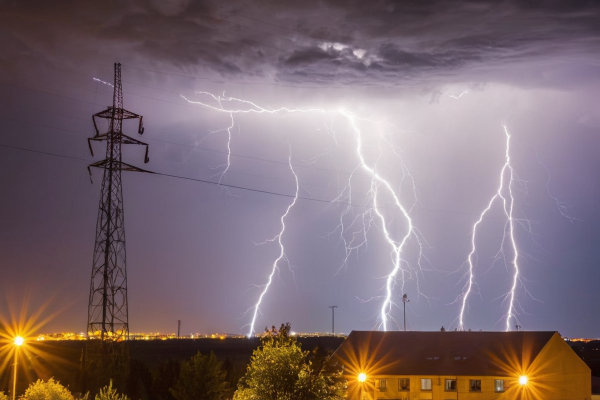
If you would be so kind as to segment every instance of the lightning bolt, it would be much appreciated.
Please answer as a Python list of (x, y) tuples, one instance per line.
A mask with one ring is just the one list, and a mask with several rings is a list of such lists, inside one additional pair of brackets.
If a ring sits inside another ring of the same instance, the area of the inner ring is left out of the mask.
[(93, 80), (109, 86), (114, 88), (114, 85), (110, 83), (94, 77)]
[[(401, 289), (404, 289), (405, 275), (408, 271), (402, 267), (403, 257), (403, 252), (410, 237), (414, 236), (422, 249), (422, 247), (414, 228), (413, 222), (408, 211), (402, 203), (398, 195), (388, 180), (384, 179), (375, 169), (369, 166), (365, 159), (363, 152), (363, 135), (357, 124), (357, 117), (343, 110), (341, 114), (346, 117), (350, 123), (356, 137), (356, 152), (360, 162), (361, 167), (372, 177), (371, 189), (373, 202), (372, 204), (373, 210), (381, 222), (381, 226), (385, 239), (391, 247), (392, 271), (387, 275), (385, 287), (385, 296), (380, 313), (381, 325), (384, 331), (388, 328), (388, 321), (393, 304), (392, 299), (393, 293), (393, 289), (397, 282), (397, 275), (401, 274)], [(380, 184), (392, 198), (395, 206), (404, 218), (407, 226), (405, 233), (400, 240), (395, 240), (392, 236), (388, 229), (388, 222), (380, 206), (378, 190)]]
[(506, 219), (505, 223), (503, 239), (497, 257), (504, 257), (505, 240), (508, 238), (513, 256), (511, 263), (513, 268), (512, 284), (507, 294), (508, 304), (508, 310), (506, 316), (506, 331), (509, 331), (511, 326), (511, 319), (515, 318), (515, 294), (519, 280), (520, 270), (518, 262), (519, 260), (519, 253), (515, 236), (515, 226), (514, 207), (515, 203), (514, 190), (514, 186), (518, 179), (511, 163), (510, 150), (510, 143), (511, 137), (506, 126), (503, 127), (506, 140), (505, 145), (505, 160), (499, 175), (499, 183), (496, 191), (489, 201), (486, 208), (482, 211), (471, 232), (471, 250), (468, 255), (466, 263), (468, 267), (467, 275), (468, 279), (463, 289), (462, 300), (459, 316), (458, 330), (464, 330), (464, 315), (466, 311), (468, 299), (475, 284), (475, 269), (477, 262), (477, 248), (476, 243), (477, 233), (477, 229), (484, 219), (486, 215), (497, 201), (501, 202), (503, 211)]
[(464, 95), (469, 93), (469, 91), (467, 90), (465, 90), (462, 92), (457, 96), (458, 95), (449, 95), (449, 97), (457, 100), (461, 98)]
[(278, 270), (278, 264), (281, 260), (285, 260), (290, 266), (290, 264), (285, 254), (285, 249), (282, 242), (282, 238), (286, 228), (285, 220), (291, 210), (297, 202), (299, 191), (299, 182), (298, 177), (293, 168), (291, 154), (291, 146), (290, 149), (290, 154), (288, 160), (288, 164), (295, 180), (295, 194), (292, 202), (288, 206), (284, 214), (280, 218), (281, 229), (277, 235), (267, 242), (277, 242), (280, 250), (279, 255), (272, 265), (271, 271), (260, 295), (255, 305), (252, 309), (253, 310), (248, 337), (253, 336), (255, 331), (254, 329), (258, 312), (264, 296), (265, 296), (273, 280), (275, 274)]
[[(350, 175), (347, 185), (333, 201), (346, 203), (347, 207), (341, 211), (339, 228), (341, 241), (344, 243), (346, 254), (343, 265), (347, 263), (350, 254), (367, 245), (367, 233), (376, 220), (379, 220), (384, 238), (391, 248), (391, 271), (385, 277), (385, 292), (379, 318), (379, 326), (387, 331), (392, 312), (394, 287), (399, 283), (402, 289), (407, 278), (415, 276), (418, 269), (411, 266), (404, 257), (406, 248), (411, 238), (415, 239), (419, 247), (419, 269), (422, 252), (422, 246), (410, 214), (410, 209), (405, 206), (400, 196), (389, 181), (378, 172), (375, 165), (370, 165), (367, 161), (363, 146), (364, 134), (359, 125), (363, 122), (376, 123), (372, 119), (360, 118), (346, 110), (330, 111), (318, 108), (303, 109), (282, 107), (278, 108), (264, 108), (251, 101), (225, 96), (216, 96), (207, 92), (196, 92), (196, 94), (210, 97), (217, 105), (190, 99), (183, 95), (180, 96), (186, 101), (215, 111), (229, 114), (231, 118), (231, 125), (222, 131), (228, 131), (228, 149), (227, 166), (223, 173), (229, 169), (231, 152), (230, 148), (231, 130), (235, 124), (233, 114), (315, 113), (328, 114), (340, 116), (347, 121), (356, 141), (355, 151), (359, 164)], [(253, 335), (259, 308), (267, 292), (278, 269), (278, 263), (282, 260), (287, 260), (282, 240), (285, 229), (285, 219), (298, 199), (298, 177), (292, 165), (290, 155), (289, 166), (296, 181), (296, 193), (294, 199), (280, 219), (281, 227), (279, 234), (269, 241), (278, 242), (280, 249), (279, 257), (273, 263), (270, 274), (256, 304), (251, 308), (253, 317), (250, 326), (249, 336)], [(370, 188), (366, 197), (370, 203), (366, 211), (352, 218), (349, 225), (345, 222), (346, 217), (352, 216), (353, 211), (352, 200), (353, 195), (352, 182), (358, 170), (363, 170), (370, 178)], [(393, 220), (385, 215), (386, 206), (381, 198), (384, 194), (392, 200), (394, 207), (404, 220), (406, 227), (400, 238), (394, 238), (389, 228)], [(409, 178), (412, 185), (412, 192), (416, 194), (414, 183), (405, 165), (401, 161), (401, 169), (405, 177)], [(234, 104), (238, 107), (224, 107), (224, 103)], [(355, 231), (354, 225), (360, 225), (359, 229)], [(333, 133), (333, 127), (327, 130)]]

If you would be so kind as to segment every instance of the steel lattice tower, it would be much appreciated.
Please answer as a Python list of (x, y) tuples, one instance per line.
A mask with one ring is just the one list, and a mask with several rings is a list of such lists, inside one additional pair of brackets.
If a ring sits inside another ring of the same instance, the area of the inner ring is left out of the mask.
[[(123, 109), (123, 98), (121, 76), (121, 64), (114, 63), (114, 83), (113, 106), (92, 116), (96, 134), (87, 140), (93, 156), (92, 141), (107, 141), (106, 156), (104, 160), (93, 163), (87, 167), (91, 177), (91, 167), (103, 168), (103, 175), (97, 223), (89, 299), (87, 332), (89, 344), (91, 338), (94, 343), (102, 346), (90, 346), (93, 350), (88, 349), (88, 354), (92, 359), (95, 355), (103, 358), (128, 354), (125, 342), (129, 337), (125, 237), (122, 186), (121, 171), (149, 172), (123, 162), (121, 149), (123, 144), (134, 144), (146, 146), (145, 162), (148, 163), (148, 145), (122, 133), (123, 119), (139, 119), (138, 133), (143, 134), (142, 116)], [(109, 119), (109, 131), (100, 135), (96, 122), (98, 118)]]

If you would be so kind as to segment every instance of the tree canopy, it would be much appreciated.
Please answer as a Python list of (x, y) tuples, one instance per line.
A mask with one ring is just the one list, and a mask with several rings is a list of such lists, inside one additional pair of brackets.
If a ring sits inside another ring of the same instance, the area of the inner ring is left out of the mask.
[(40, 379), (35, 382), (31, 383), (21, 398), (23, 400), (74, 400), (74, 398), (70, 391), (57, 381), (55, 381), (51, 378), (47, 382)]
[(308, 351), (302, 351), (301, 346), (294, 337), (290, 335), (291, 328), (288, 322), (282, 325), (278, 331), (274, 326), (262, 336), (260, 347), (254, 351), (246, 372), (238, 384), (238, 388), (234, 395), (234, 400), (336, 400), (344, 398), (344, 384), (339, 378), (339, 374), (325, 375), (319, 373), (307, 359)]

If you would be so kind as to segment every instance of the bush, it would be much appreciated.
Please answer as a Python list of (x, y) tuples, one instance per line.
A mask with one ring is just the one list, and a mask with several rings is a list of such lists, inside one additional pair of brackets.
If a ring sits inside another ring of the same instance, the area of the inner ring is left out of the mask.
[(109, 385), (106, 386), (100, 389), (99, 393), (95, 396), (95, 400), (129, 400), (129, 398), (124, 394), (118, 394), (116, 388), (115, 390), (112, 386), (112, 381), (111, 379)]
[(40, 379), (29, 385), (25, 393), (21, 398), (23, 400), (74, 400), (74, 398), (70, 391), (59, 383), (51, 378), (46, 382)]

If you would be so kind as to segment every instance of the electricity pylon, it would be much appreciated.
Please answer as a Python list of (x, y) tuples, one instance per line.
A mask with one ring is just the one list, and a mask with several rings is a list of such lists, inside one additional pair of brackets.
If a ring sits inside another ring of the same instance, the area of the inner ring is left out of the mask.
[[(87, 167), (91, 177), (91, 167), (103, 168), (103, 176), (96, 229), (96, 233), (89, 299), (87, 332), (88, 342), (87, 351), (89, 363), (99, 359), (105, 360), (102, 364), (114, 364), (115, 359), (126, 359), (128, 355), (127, 341), (129, 337), (125, 237), (121, 171), (150, 172), (123, 162), (121, 149), (123, 144), (133, 144), (146, 146), (145, 163), (149, 161), (147, 144), (122, 133), (123, 119), (139, 119), (138, 134), (144, 134), (142, 116), (123, 109), (123, 98), (121, 76), (121, 64), (114, 63), (114, 84), (113, 105), (105, 110), (95, 114), (92, 117), (96, 134), (87, 141), (93, 156), (92, 141), (107, 141), (106, 156), (104, 160), (92, 163)], [(110, 120), (107, 133), (100, 133), (96, 122), (98, 118)]]

